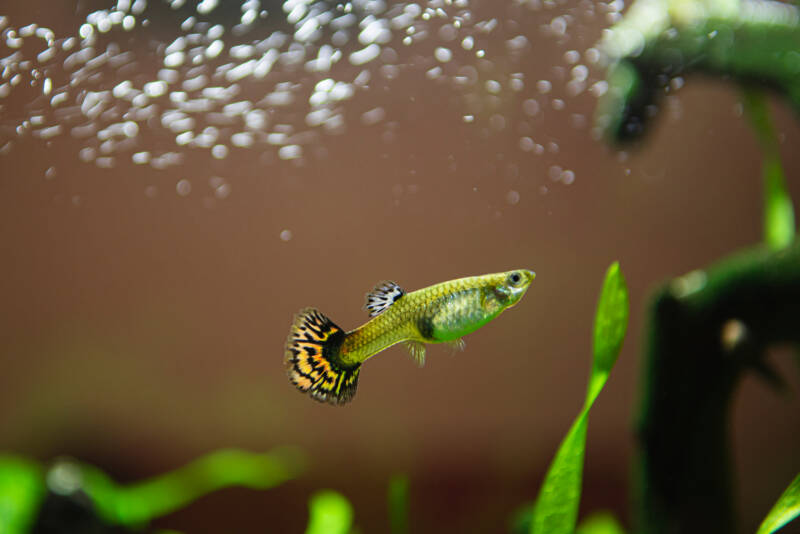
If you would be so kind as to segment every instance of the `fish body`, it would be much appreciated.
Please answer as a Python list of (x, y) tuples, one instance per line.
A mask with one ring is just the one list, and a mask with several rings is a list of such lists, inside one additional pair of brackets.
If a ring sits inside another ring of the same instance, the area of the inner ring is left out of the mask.
[(459, 347), (463, 345), (462, 337), (476, 330), (519, 301), (525, 293), (536, 275), (531, 270), (517, 270), (451, 280), (408, 293), (393, 282), (381, 282), (367, 296), (366, 307), (373, 319), (355, 330), (346, 333), (316, 309), (307, 308), (298, 313), (293, 324), (286, 344), (285, 361), (291, 382), (317, 400), (341, 405), (351, 400), (355, 393), (361, 365), (368, 359), (396, 343), (403, 342), (420, 366), (424, 363), (426, 343), (449, 343)]

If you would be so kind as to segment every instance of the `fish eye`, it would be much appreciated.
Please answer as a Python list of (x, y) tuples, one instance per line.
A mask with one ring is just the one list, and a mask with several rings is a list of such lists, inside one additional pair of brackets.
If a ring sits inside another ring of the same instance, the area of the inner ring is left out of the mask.
[(508, 276), (508, 280), (510, 284), (515, 286), (520, 283), (522, 279), (521, 275), (517, 272), (513, 272)]

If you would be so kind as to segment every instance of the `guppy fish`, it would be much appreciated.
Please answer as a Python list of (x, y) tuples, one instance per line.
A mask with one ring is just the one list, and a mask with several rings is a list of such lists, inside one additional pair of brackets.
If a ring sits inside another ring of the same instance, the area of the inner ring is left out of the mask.
[(287, 340), (284, 359), (290, 381), (300, 390), (307, 393), (316, 400), (337, 405), (348, 403), (355, 395), (361, 366), (366, 360), (395, 344), (403, 342), (419, 365), (423, 366), (425, 357), (425, 343), (449, 343), (459, 348), (463, 347), (462, 337), (478, 329), (515, 304), (522, 298), (535, 276), (534, 271), (520, 270), (456, 279), (407, 293), (396, 283), (389, 281), (380, 283), (366, 295), (365, 307), (371, 318), (366, 324), (350, 332), (345, 332), (315, 308), (305, 308), (296, 315)]

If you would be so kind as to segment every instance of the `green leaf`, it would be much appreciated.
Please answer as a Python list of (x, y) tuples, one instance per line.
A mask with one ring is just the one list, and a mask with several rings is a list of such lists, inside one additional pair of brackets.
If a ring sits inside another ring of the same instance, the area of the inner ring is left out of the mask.
[(603, 386), (618, 357), (627, 329), (629, 310), (629, 301), (626, 283), (618, 262), (614, 262), (607, 270), (596, 312), (593, 337), (593, 365), (587, 397), (587, 403), (591, 404)]
[(530, 530), (531, 534), (573, 534), (577, 520), (577, 511), (580, 503), (583, 463), (589, 412), (594, 401), (604, 385), (618, 357), (626, 331), (629, 312), (629, 302), (626, 284), (618, 263), (614, 262), (607, 270), (596, 313), (593, 339), (593, 363), (584, 407), (567, 434), (549, 468), (535, 505)]
[(588, 409), (584, 408), (580, 416), (576, 419), (562, 443), (547, 473), (534, 508), (534, 514), (530, 532), (536, 534), (570, 534), (574, 531), (577, 518), (578, 506), (580, 502), (583, 463), (588, 417)]
[(752, 126), (762, 150), (764, 160), (763, 165), (764, 187), (764, 240), (768, 247), (774, 250), (782, 249), (794, 240), (795, 226), (794, 214), (792, 202), (787, 190), (776, 137), (769, 110), (763, 91), (756, 89), (745, 89), (743, 102)]
[(353, 515), (352, 507), (347, 499), (340, 494), (331, 490), (324, 490), (312, 495), (309, 504), (309, 523), (305, 534), (346, 534), (350, 531)]
[(118, 485), (99, 469), (86, 465), (71, 466), (79, 469), (83, 488), (91, 498), (99, 514), (111, 523), (134, 526), (144, 524), (188, 504), (202, 496), (225, 487), (240, 486), (258, 489), (271, 488), (295, 477), (302, 469), (302, 460), (294, 449), (280, 449), (262, 454), (232, 449), (223, 449), (211, 453), (175, 470), (142, 482), (126, 486)]
[(45, 495), (46, 490), (43, 470), (37, 463), (19, 456), (1, 454), (0, 459), (0, 532), (4, 534), (21, 534), (29, 531), (41, 502)]
[(791, 199), (786, 188), (784, 174), (779, 157), (776, 155), (764, 161), (765, 195), (764, 219), (765, 231), (765, 240), (768, 246), (774, 250), (784, 248), (793, 241), (795, 230), (794, 213)]
[(575, 534), (625, 534), (625, 531), (613, 515), (609, 512), (596, 512), (585, 519), (579, 526)]
[(408, 499), (409, 487), (408, 478), (404, 475), (395, 475), (390, 480), (388, 490), (388, 507), (390, 528), (391, 534), (406, 534), (408, 531)]
[(766, 517), (758, 529), (757, 534), (771, 534), (800, 515), (800, 474), (798, 474), (781, 496)]

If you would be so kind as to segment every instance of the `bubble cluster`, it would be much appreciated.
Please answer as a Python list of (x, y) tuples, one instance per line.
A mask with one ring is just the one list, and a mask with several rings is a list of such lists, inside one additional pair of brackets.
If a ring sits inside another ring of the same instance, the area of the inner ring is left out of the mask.
[[(516, 131), (520, 158), (558, 154), (558, 142), (535, 126), (549, 113), (561, 113), (572, 124), (583, 124), (582, 114), (564, 114), (570, 100), (586, 93), (599, 96), (608, 88), (590, 69), (600, 61), (598, 52), (571, 32), (600, 12), (612, 23), (624, 6), (621, 0), (604, 3), (583, 2), (567, 8), (552, 0), (517, 0), (485, 17), (478, 16), (468, 0), (431, 0), (418, 2), (290, 0), (268, 5), (258, 0), (234, 2), (170, 0), (117, 0), (113, 7), (88, 13), (67, 36), (33, 23), (14, 28), (8, 17), (0, 15), (0, 154), (27, 136), (50, 146), (66, 136), (81, 143), (78, 161), (110, 169), (123, 163), (159, 170), (179, 167), (198, 153), (220, 162), (243, 150), (274, 153), (273, 161), (299, 163), (314, 153), (309, 146), (321, 143), (322, 136), (344, 134), (354, 117), (362, 127), (377, 128), (388, 143), (394, 137), (388, 107), (360, 97), (379, 85), (386, 87), (404, 71), (418, 72), (420, 83), (446, 84), (461, 100), (462, 111), (452, 119), (473, 126), (483, 136)], [(534, 41), (545, 36), (563, 46), (562, 64), (543, 69), (533, 78), (525, 69), (536, 56)], [(219, 200), (230, 195), (230, 184), (214, 176), (213, 193)], [(179, 196), (192, 196), (192, 182), (181, 178), (174, 187)], [(148, 46), (133, 46), (133, 35), (145, 35)], [(566, 185), (575, 179), (571, 171), (558, 179)], [(47, 179), (57, 176), (48, 170)]]

